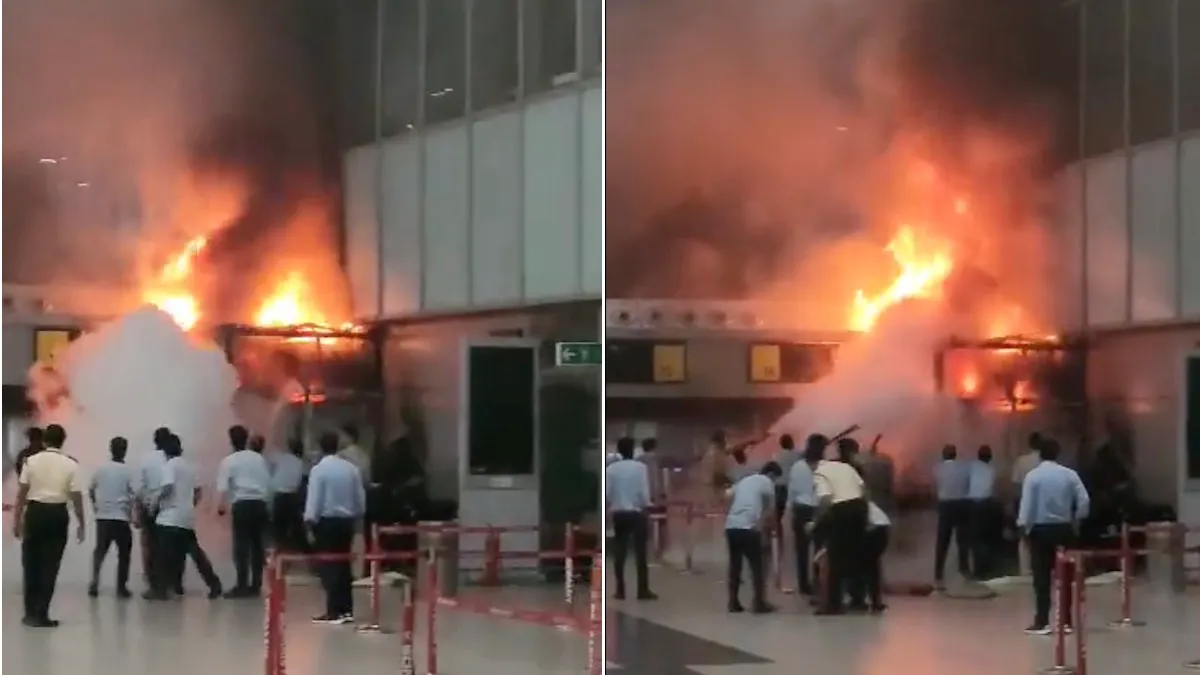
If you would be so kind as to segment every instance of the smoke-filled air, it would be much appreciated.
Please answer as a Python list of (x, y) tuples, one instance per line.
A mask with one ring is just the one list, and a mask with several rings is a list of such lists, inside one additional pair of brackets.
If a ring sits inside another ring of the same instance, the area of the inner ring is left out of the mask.
[(193, 456), (224, 449), (223, 436), (237, 379), (211, 337), (217, 324), (287, 325), (342, 322), (350, 318), (347, 288), (338, 263), (339, 155), (331, 123), (329, 50), (318, 40), (321, 2), (177, 0), (41, 0), (5, 3), (4, 80), (4, 239), (5, 282), (46, 288), (51, 305), (76, 306), (80, 290), (108, 289), (103, 306), (88, 306), (89, 332), (60, 356), (57, 369), (38, 363), (31, 372), (31, 391), (43, 422), (65, 421), (70, 452), (89, 466), (107, 455), (107, 436), (128, 436), (133, 461), (148, 447), (154, 427), (170, 426)]
[(950, 335), (971, 338), (1055, 332), (1057, 235), (1047, 208), (1056, 188), (1053, 177), (1068, 111), (1075, 38), (1058, 3), (1041, 0), (765, 0), (738, 3), (719, 0), (618, 0), (607, 2), (606, 175), (607, 294), (612, 297), (770, 300), (796, 328), (858, 331), (860, 335), (841, 347), (833, 376), (807, 388), (776, 430), (833, 432), (855, 422), (869, 432), (896, 432), (937, 407), (931, 373), (935, 346)]

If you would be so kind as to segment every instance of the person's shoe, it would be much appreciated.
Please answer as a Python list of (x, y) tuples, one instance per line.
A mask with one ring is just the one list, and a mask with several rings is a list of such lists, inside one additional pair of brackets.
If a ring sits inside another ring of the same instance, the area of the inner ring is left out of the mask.
[(182, 596), (186, 595), (185, 589), (181, 586), (172, 590), (173, 594), (177, 596)]
[(857, 614), (861, 614), (866, 613), (870, 610), (866, 603), (850, 603), (846, 609), (848, 613)]
[(329, 625), (337, 623), (340, 617), (335, 616), (328, 614), (323, 614), (316, 616), (311, 619), (312, 623), (316, 624)]
[(735, 600), (731, 600), (728, 605), (728, 612), (733, 613), (741, 613), (745, 612), (745, 608), (739, 601)]
[(207, 596), (208, 599), (213, 600), (221, 598), (224, 595), (220, 586), (214, 586), (209, 589)]
[(768, 602), (762, 601), (754, 604), (751, 611), (755, 614), (768, 614), (776, 611), (776, 607)]
[(131, 599), (132, 595), (131, 591), (125, 587), (119, 587), (116, 592), (116, 597), (120, 599)]
[(60, 624), (54, 620), (32, 617), (26, 617), (22, 620), (23, 626), (34, 628), (51, 628), (56, 627)]
[(60, 625), (60, 621), (46, 617), (41, 620), (43, 627), (52, 628), (58, 627)]
[(625, 600), (626, 596), (624, 590), (617, 590), (612, 597), (616, 600), (621, 601)]
[(236, 586), (223, 594), (225, 599), (239, 599), (248, 597), (249, 589), (244, 587)]
[(882, 603), (873, 603), (869, 608), (869, 613), (874, 614), (881, 614), (885, 612), (887, 608), (887, 605)]
[(642, 601), (651, 601), (656, 600), (660, 597), (658, 595), (648, 590), (639, 592), (637, 596), (637, 600)]
[(87, 593), (89, 597), (93, 598), (97, 598), (99, 594), (98, 588), (98, 584), (93, 583), (88, 586)]
[(334, 618), (330, 623), (334, 625), (346, 625), (353, 624), (355, 621), (353, 614), (347, 613), (341, 615)]
[(1028, 635), (1035, 636), (1047, 636), (1052, 634), (1052, 630), (1049, 625), (1043, 624), (1037, 624), (1035, 623), (1027, 628), (1024, 632)]

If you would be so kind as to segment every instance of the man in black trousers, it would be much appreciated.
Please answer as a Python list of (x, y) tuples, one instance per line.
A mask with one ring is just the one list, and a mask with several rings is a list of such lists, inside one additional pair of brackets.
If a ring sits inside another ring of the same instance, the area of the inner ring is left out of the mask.
[(49, 425), (44, 432), (45, 449), (29, 457), (19, 478), (19, 488), (14, 506), (13, 523), (15, 537), (22, 540), (22, 562), (24, 574), (25, 626), (47, 628), (59, 626), (59, 622), (50, 618), (49, 609), (54, 593), (67, 540), (70, 520), (67, 503), (71, 504), (77, 523), (76, 537), (81, 544), (85, 537), (82, 490), (79, 482), (77, 461), (61, 452), (67, 435), (60, 425)]
[(618, 440), (617, 449), (622, 458), (606, 467), (605, 476), (606, 505), (611, 517), (614, 534), (612, 549), (616, 586), (615, 599), (624, 600), (626, 591), (624, 568), (630, 544), (634, 551), (638, 586), (637, 595), (638, 600), (653, 600), (658, 598), (649, 588), (647, 549), (649, 529), (649, 517), (647, 511), (651, 503), (649, 475), (645, 464), (633, 459), (635, 443), (632, 438), (624, 437)]
[(96, 540), (93, 555), (93, 565), (91, 581), (88, 591), (89, 596), (97, 598), (100, 573), (109, 548), (115, 544), (118, 551), (117, 596), (123, 599), (131, 597), (128, 587), (132, 545), (133, 506), (136, 496), (133, 484), (133, 471), (125, 464), (128, 442), (124, 437), (114, 437), (110, 442), (110, 461), (99, 467), (93, 475), (88, 490), (93, 509), (96, 525)]

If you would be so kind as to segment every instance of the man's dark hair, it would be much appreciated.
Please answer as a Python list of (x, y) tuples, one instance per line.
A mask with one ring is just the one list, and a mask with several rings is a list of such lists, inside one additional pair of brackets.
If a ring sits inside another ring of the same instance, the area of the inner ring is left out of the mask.
[(634, 454), (635, 446), (635, 442), (633, 438), (629, 437), (621, 437), (617, 442), (617, 451), (623, 459), (632, 459)]
[(653, 452), (657, 449), (657, 442), (656, 438), (647, 438), (642, 440), (641, 445), (643, 451), (648, 453)]
[(1040, 451), (1040, 447), (1046, 440), (1044, 436), (1038, 431), (1033, 431), (1028, 438), (1028, 447), (1033, 450)]
[(126, 438), (117, 435), (110, 440), (110, 454), (113, 460), (118, 462), (122, 462), (127, 454), (128, 442)]
[(166, 427), (159, 427), (154, 431), (153, 440), (156, 449), (161, 450), (165, 450), (165, 444), (168, 442), (172, 432)]
[(35, 445), (43, 443), (44, 432), (41, 427), (34, 426), (26, 429), (26, 438), (31, 445)]
[(793, 450), (795, 447), (795, 443), (793, 437), (789, 434), (782, 434), (779, 439), (779, 444), (782, 449), (787, 450)]
[(825, 450), (829, 443), (829, 439), (825, 436), (821, 434), (812, 434), (806, 440), (804, 456), (807, 463), (811, 464), (815, 464), (823, 459)]
[(48, 425), (43, 434), (43, 442), (47, 447), (55, 449), (61, 449), (65, 442), (66, 438), (66, 434), (65, 430), (61, 425), (55, 424)]
[(844, 437), (837, 440), (837, 448), (839, 459), (845, 462), (849, 462), (860, 452), (860, 445), (854, 438)]
[(290, 453), (298, 457), (302, 457), (304, 453), (304, 444), (299, 438), (292, 438), (288, 440), (287, 446)]
[(333, 455), (337, 453), (339, 448), (339, 440), (337, 434), (330, 432), (325, 432), (319, 437), (318, 444), (323, 455)]
[(988, 463), (993, 459), (993, 452), (990, 446), (986, 444), (979, 446), (978, 453), (978, 460)]
[(1042, 460), (1049, 461), (1057, 461), (1061, 454), (1061, 447), (1058, 441), (1052, 438), (1043, 437), (1038, 448), (1039, 455)]
[(247, 449), (247, 445), (249, 440), (249, 432), (243, 425), (234, 425), (228, 429), (228, 436), (230, 443), (234, 450), (239, 451)]
[(162, 450), (167, 457), (172, 458), (181, 456), (183, 452), (182, 442), (179, 436), (172, 433), (170, 433), (164, 443)]
[(776, 461), (767, 461), (760, 470), (760, 473), (774, 479), (782, 476), (782, 467)]
[(359, 431), (356, 425), (349, 423), (341, 425), (340, 431), (345, 435), (353, 442), (357, 443), (359, 440)]
[(265, 438), (260, 435), (255, 435), (250, 438), (248, 445), (249, 449), (260, 454), (265, 450)]
[(942, 456), (943, 460), (952, 460), (957, 459), (957, 447), (953, 444), (945, 444), (942, 449)]

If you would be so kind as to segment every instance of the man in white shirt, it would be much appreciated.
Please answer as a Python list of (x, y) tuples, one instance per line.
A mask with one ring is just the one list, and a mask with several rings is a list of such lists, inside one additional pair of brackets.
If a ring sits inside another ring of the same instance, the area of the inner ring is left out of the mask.
[(171, 591), (181, 591), (185, 563), (190, 554), (209, 590), (208, 598), (213, 599), (222, 595), (221, 583), (212, 567), (195, 534), (195, 507), (200, 498), (200, 490), (194, 470), (182, 456), (183, 449), (179, 438), (172, 433), (162, 447), (167, 460), (163, 467), (161, 485), (158, 494), (156, 525), (156, 557), (151, 588), (143, 597), (148, 600), (167, 600)]
[(635, 446), (633, 438), (624, 437), (618, 441), (617, 448), (622, 459), (606, 467), (604, 484), (607, 510), (610, 515), (614, 532), (612, 548), (616, 588), (615, 599), (621, 600), (625, 599), (625, 564), (630, 544), (634, 550), (637, 578), (637, 599), (642, 600), (655, 600), (658, 596), (650, 591), (648, 577), (647, 541), (649, 530), (649, 519), (647, 511), (651, 503), (650, 486), (647, 466), (633, 458)]
[(163, 468), (167, 460), (164, 450), (165, 444), (169, 442), (171, 433), (167, 427), (159, 427), (153, 434), (154, 448), (142, 458), (138, 468), (138, 521), (142, 527), (140, 540), (142, 555), (144, 580), (148, 588), (152, 585), (154, 574), (153, 567), (157, 559), (158, 546), (156, 541), (157, 529), (156, 523), (158, 503), (158, 492), (161, 486)]
[(985, 444), (979, 448), (976, 459), (970, 464), (968, 495), (970, 510), (969, 539), (972, 552), (971, 571), (976, 580), (988, 579), (993, 576), (993, 562), (999, 539), (999, 518), (993, 498), (995, 479), (995, 471), (992, 461), (993, 455), (990, 446)]
[(737, 481), (730, 490), (731, 496), (725, 527), (729, 561), (728, 576), (729, 599), (728, 608), (730, 612), (739, 613), (744, 611), (739, 596), (743, 560), (750, 569), (753, 594), (752, 612), (760, 614), (772, 612), (775, 608), (765, 599), (764, 533), (769, 531), (775, 519), (774, 499), (775, 491), (774, 481), (783, 473), (776, 461), (766, 463), (759, 473), (746, 476)]
[[(819, 503), (818, 524), (824, 531), (828, 561), (827, 597), (817, 611), (818, 615), (835, 615), (843, 612), (843, 601), (846, 593), (850, 593), (851, 611), (865, 611), (863, 563), (864, 559), (864, 542), (868, 521), (868, 509), (865, 497), (865, 484), (857, 469), (849, 463), (849, 456), (836, 460), (822, 460), (814, 471), (816, 492)], [(806, 456), (821, 456), (828, 441), (821, 436), (809, 438)]]
[[(797, 576), (797, 587), (802, 595), (810, 596), (814, 595), (811, 580), (810, 547), (810, 526), (816, 513), (817, 501), (814, 472), (819, 459), (810, 462), (807, 456), (793, 462), (788, 472), (783, 504), (791, 513), (790, 519), (792, 528)], [(780, 440), (782, 446), (795, 452), (793, 438), (789, 435), (783, 435)]]
[(261, 436), (256, 438), (255, 449), (248, 448), (249, 434), (245, 426), (235, 425), (229, 429), (228, 435), (233, 452), (222, 460), (218, 469), (217, 488), (220, 514), (224, 515), (227, 502), (232, 510), (232, 547), (237, 579), (236, 586), (226, 594), (227, 598), (240, 598), (257, 597), (261, 594), (262, 573), (265, 563), (265, 537), (270, 518), (269, 503), (271, 496), (271, 472), (262, 452), (265, 445)]
[(125, 464), (128, 442), (124, 437), (116, 437), (110, 440), (110, 460), (96, 470), (91, 479), (88, 491), (95, 518), (96, 533), (91, 582), (88, 589), (89, 597), (97, 597), (100, 572), (109, 548), (115, 543), (118, 553), (118, 563), (116, 595), (123, 599), (131, 597), (128, 585), (131, 558), (132, 536), (131, 524), (136, 496), (133, 484), (133, 471)]

